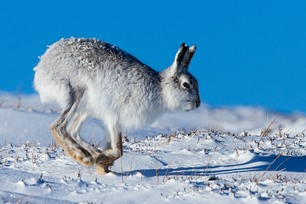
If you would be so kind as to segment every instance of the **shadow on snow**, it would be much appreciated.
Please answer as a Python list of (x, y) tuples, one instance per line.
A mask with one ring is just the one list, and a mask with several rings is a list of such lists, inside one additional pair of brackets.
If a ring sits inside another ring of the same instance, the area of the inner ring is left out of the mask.
[(233, 174), (249, 172), (265, 171), (272, 172), (270, 171), (279, 172), (287, 172), (304, 173), (306, 170), (306, 156), (297, 157), (287, 156), (282, 156), (278, 157), (273, 155), (265, 156), (257, 154), (254, 154), (254, 157), (248, 161), (240, 164), (224, 165), (210, 166), (212, 165), (189, 167), (167, 168), (167, 164), (159, 160), (165, 167), (160, 169), (141, 169), (130, 171), (121, 172), (125, 175), (128, 174), (135, 174), (140, 171), (144, 176), (149, 177), (155, 177), (158, 172), (158, 176), (173, 176), (182, 175), (187, 176), (202, 175), (213, 176), (225, 174)]

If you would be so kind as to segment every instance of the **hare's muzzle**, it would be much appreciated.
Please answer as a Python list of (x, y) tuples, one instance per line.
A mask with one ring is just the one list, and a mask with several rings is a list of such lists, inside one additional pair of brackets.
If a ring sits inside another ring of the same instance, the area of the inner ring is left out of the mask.
[(200, 100), (199, 98), (196, 102), (196, 107), (197, 109), (200, 105)]

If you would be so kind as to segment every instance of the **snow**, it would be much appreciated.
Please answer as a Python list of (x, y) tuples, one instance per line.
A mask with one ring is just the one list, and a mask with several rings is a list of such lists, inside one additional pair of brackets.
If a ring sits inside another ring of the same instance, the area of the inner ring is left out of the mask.
[[(1, 93), (0, 100), (0, 203), (151, 203), (286, 203), (306, 203), (306, 138), (304, 133), (306, 126), (306, 117), (301, 114), (279, 114), (255, 107), (228, 107), (212, 108), (204, 104), (198, 109), (194, 111), (164, 115), (149, 127), (132, 132), (124, 133), (124, 152), (123, 157), (115, 162), (111, 172), (103, 176), (97, 174), (94, 167), (84, 167), (68, 157), (54, 141), (49, 129), (49, 125), (57, 117), (59, 109), (55, 106), (42, 105), (36, 95), (29, 96), (25, 95), (19, 96)], [(99, 121), (91, 118), (85, 125), (81, 133), (87, 141), (102, 147), (105, 133)]]

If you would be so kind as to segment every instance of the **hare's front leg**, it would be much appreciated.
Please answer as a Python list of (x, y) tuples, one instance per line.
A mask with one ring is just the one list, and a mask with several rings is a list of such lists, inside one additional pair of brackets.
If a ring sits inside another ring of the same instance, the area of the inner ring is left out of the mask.
[(83, 93), (84, 92), (75, 93), (72, 91), (70, 91), (68, 103), (67, 104), (60, 115), (56, 120), (50, 127), (50, 129), (53, 135), (56, 140), (62, 147), (67, 154), (75, 160), (82, 164), (86, 166), (91, 166), (94, 164), (94, 160), (90, 153), (76, 142), (69, 134), (66, 129), (69, 118), (74, 115), (77, 108), (82, 97)]
[(84, 140), (80, 137), (80, 130), (83, 124), (87, 118), (88, 117), (86, 113), (80, 112), (78, 111), (72, 116), (71, 121), (67, 129), (70, 134), (77, 143), (88, 151), (94, 159), (95, 160), (99, 157), (102, 152), (98, 149)]
[(114, 161), (121, 157), (123, 153), (122, 140), (121, 132), (116, 127), (109, 127), (111, 145), (110, 149), (105, 150), (96, 160), (96, 171), (101, 174), (107, 173), (109, 171), (108, 168), (112, 165)]

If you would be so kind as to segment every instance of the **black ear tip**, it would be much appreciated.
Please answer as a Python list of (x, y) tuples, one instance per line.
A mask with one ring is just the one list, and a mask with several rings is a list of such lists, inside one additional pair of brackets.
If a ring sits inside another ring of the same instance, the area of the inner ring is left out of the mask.
[(183, 47), (187, 48), (188, 46), (187, 47), (186, 43), (182, 43), (181, 46), (182, 47)]

